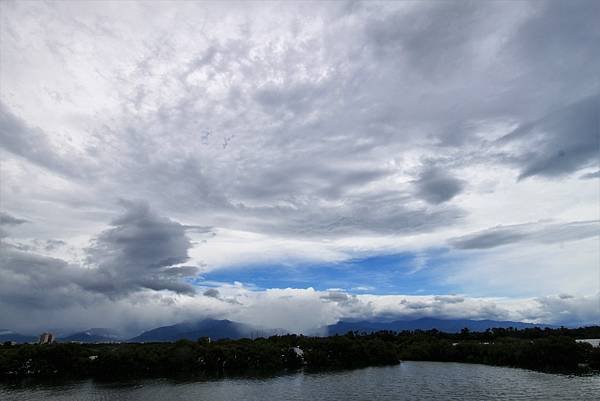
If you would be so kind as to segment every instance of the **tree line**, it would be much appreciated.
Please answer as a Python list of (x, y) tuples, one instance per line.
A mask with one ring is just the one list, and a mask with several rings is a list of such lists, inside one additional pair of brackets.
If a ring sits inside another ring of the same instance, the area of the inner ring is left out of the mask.
[(571, 373), (600, 370), (600, 348), (594, 348), (590, 344), (575, 342), (576, 338), (600, 338), (600, 326), (579, 329), (493, 329), (482, 332), (471, 332), (465, 329), (458, 333), (444, 333), (437, 330), (365, 333), (355, 332), (327, 337), (309, 337), (298, 335), (275, 336), (267, 338), (211, 341), (207, 338), (200, 338), (196, 341), (182, 340), (172, 343), (77, 344), (63, 343), (44, 345), (0, 345), (0, 378), (7, 379), (13, 377), (36, 376), (40, 377), (53, 376), (88, 377), (119, 379), (135, 377), (212, 376), (244, 374), (250, 372), (273, 372), (303, 368), (309, 370), (335, 369), (397, 364), (402, 360), (465, 362), (517, 367), (543, 371)]

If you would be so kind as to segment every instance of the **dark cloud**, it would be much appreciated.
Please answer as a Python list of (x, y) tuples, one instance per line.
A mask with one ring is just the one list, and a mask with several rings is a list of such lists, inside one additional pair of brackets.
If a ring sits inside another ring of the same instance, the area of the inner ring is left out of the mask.
[(350, 295), (340, 290), (338, 291), (330, 291), (320, 296), (320, 299), (326, 302), (331, 302), (335, 303), (340, 306), (346, 308), (350, 308), (349, 311), (356, 309), (364, 310), (364, 306), (362, 306), (356, 295)]
[[(600, 70), (600, 57), (590, 50), (600, 39), (600, 34), (595, 17), (600, 12), (598, 3), (593, 1), (569, 2), (522, 2), (506, 7), (502, 2), (428, 2), (417, 7), (384, 12), (367, 19), (365, 45), (377, 55), (378, 70), (394, 65), (388, 71), (402, 71), (403, 75), (427, 85), (435, 81), (436, 90), (422, 92), (409, 85), (402, 87), (401, 93), (408, 91), (417, 102), (404, 102), (400, 99), (394, 99), (395, 116), (405, 119), (418, 117), (430, 121), (425, 130), (441, 143), (456, 146), (470, 145), (479, 142), (465, 127), (469, 122), (509, 118), (519, 122), (535, 121), (596, 92), (600, 83), (596, 71)], [(403, 82), (388, 76), (386, 82), (390, 88)], [(489, 145), (480, 142), (482, 149)], [(533, 173), (539, 166), (531, 166)]]
[(546, 243), (557, 243), (569, 241), (575, 241), (600, 235), (600, 220), (552, 224), (535, 223), (506, 226), (500, 226), (488, 229), (475, 233), (449, 240), (450, 245), (459, 249), (486, 249), (519, 242), (524, 240)]
[(321, 296), (320, 298), (327, 301), (337, 302), (341, 303), (348, 302), (349, 298), (349, 297), (346, 293), (339, 291), (330, 291), (326, 294)]
[(374, 45), (380, 57), (389, 57), (408, 60), (417, 72), (425, 75), (430, 79), (447, 79), (448, 75), (459, 72), (464, 73), (464, 60), (473, 56), (474, 49), (470, 45), (472, 41), (484, 22), (483, 15), (486, 11), (480, 2), (470, 1), (426, 3), (410, 12), (402, 10), (373, 21), (367, 27), (367, 35)]
[(590, 166), (597, 166), (599, 162), (600, 140), (600, 95), (594, 95), (558, 110), (552, 112), (540, 120), (523, 125), (508, 135), (500, 139), (500, 143), (517, 142), (522, 146), (520, 153), (515, 157), (521, 168), (519, 180), (536, 175), (552, 177), (569, 174)]
[(15, 217), (9, 214), (4, 212), (0, 212), (0, 234), (0, 238), (5, 238), (9, 236), (9, 232), (1, 227), (2, 226), (16, 226), (30, 222), (27, 220)]
[(222, 297), (221, 293), (218, 289), (214, 288), (209, 288), (202, 293), (206, 297), (213, 298), (224, 302), (229, 304), (236, 305), (242, 305), (242, 303), (237, 300), (235, 296), (233, 297)]
[(0, 252), (0, 303), (15, 305), (26, 308), (41, 308), (46, 309), (66, 307), (74, 303), (81, 303), (86, 304), (93, 301), (95, 297), (85, 291), (82, 285), (89, 280), (94, 280), (89, 275), (93, 276), (93, 272), (69, 264), (64, 260), (49, 257), (22, 250), (8, 245), (2, 245)]
[(600, 178), (600, 170), (595, 172), (583, 174), (580, 178), (583, 179), (591, 179)]
[(531, 235), (532, 239), (546, 244), (558, 243), (581, 240), (598, 236), (600, 236), (600, 220), (592, 220), (588, 221), (583, 221), (558, 224), (549, 224), (538, 229), (534, 229)]
[(203, 292), (203, 295), (209, 297), (213, 298), (220, 299), (220, 293), (217, 289), (213, 288), (210, 288)]
[[(0, 303), (14, 307), (46, 309), (67, 308), (73, 305), (84, 305), (109, 299), (117, 300), (143, 290), (165, 290), (177, 293), (194, 294), (194, 288), (181, 279), (196, 276), (198, 267), (181, 265), (189, 259), (187, 253), (191, 245), (183, 225), (155, 214), (145, 202), (122, 202), (125, 212), (111, 223), (112, 227), (98, 235), (88, 250), (88, 266), (84, 267), (56, 258), (41, 255), (14, 245), (2, 244), (0, 251)], [(63, 240), (46, 241), (46, 246), (59, 247), (64, 245)]]
[(391, 175), (393, 171), (388, 169), (376, 168), (369, 165), (359, 165), (355, 163), (341, 163), (334, 165), (324, 165), (311, 162), (307, 156), (291, 156), (283, 163), (275, 165), (265, 162), (262, 174), (256, 174), (252, 171), (241, 172), (242, 178), (239, 185), (236, 189), (237, 195), (247, 199), (263, 201), (291, 200), (295, 196), (317, 196), (324, 199), (335, 200), (343, 199), (352, 190), (364, 186)]
[[(263, 217), (258, 221), (251, 221), (253, 227), (262, 231), (288, 236), (307, 237), (323, 236), (328, 237), (340, 237), (352, 235), (376, 233), (383, 234), (397, 234), (420, 233), (431, 231), (437, 227), (452, 225), (464, 215), (463, 211), (454, 207), (442, 207), (434, 209), (411, 207), (407, 205), (407, 196), (401, 193), (391, 191), (370, 195), (348, 196), (340, 206), (324, 206), (319, 207), (311, 204), (292, 207), (247, 208), (247, 214)], [(250, 224), (246, 229), (251, 229)]]
[(50, 251), (60, 248), (66, 245), (66, 242), (62, 240), (50, 239), (45, 242), (45, 250)]
[[(592, 49), (600, 39), (600, 31), (596, 22), (597, 17), (600, 13), (600, 4), (594, 0), (580, 0), (571, 2), (551, 1), (534, 2), (529, 5), (530, 9), (527, 20), (518, 27), (508, 42), (517, 59), (532, 66), (539, 78), (549, 85), (553, 84), (548, 80), (561, 78), (573, 82), (574, 74), (580, 74), (580, 76), (593, 77), (599, 66), (599, 60), (596, 54), (585, 49)], [(588, 88), (592, 88), (592, 83), (598, 84), (597, 77), (595, 81), (588, 82)], [(580, 82), (575, 86), (579, 87), (584, 82)], [(570, 74), (564, 77), (560, 74)], [(539, 96), (539, 92), (533, 94)]]
[(443, 296), (436, 296), (435, 295), (434, 300), (441, 303), (447, 303), (452, 304), (461, 303), (465, 301), (464, 297), (453, 295), (445, 295)]
[(178, 292), (194, 293), (193, 287), (178, 280), (182, 276), (194, 276), (198, 269), (192, 266), (177, 266), (189, 260), (188, 251), (192, 245), (186, 234), (185, 226), (154, 213), (146, 202), (123, 201), (126, 212), (111, 223), (112, 228), (106, 230), (97, 236), (88, 250), (88, 263), (96, 268), (100, 281), (90, 284), (97, 291), (110, 294), (118, 294), (122, 292), (129, 292), (144, 288), (159, 290), (163, 289)]
[(402, 305), (406, 308), (413, 310), (420, 310), (429, 309), (435, 307), (434, 303), (423, 301), (411, 301), (404, 299), (403, 298), (400, 302), (401, 306)]
[[(32, 299), (43, 298), (44, 293), (50, 293), (62, 288), (75, 287), (77, 291), (92, 292), (113, 297), (119, 297), (142, 289), (165, 290), (182, 293), (195, 293), (191, 285), (182, 282), (180, 278), (193, 276), (198, 272), (197, 266), (180, 266), (189, 259), (187, 253), (191, 245), (182, 225), (152, 212), (147, 204), (142, 202), (123, 202), (126, 212), (111, 223), (112, 227), (98, 235), (88, 250), (88, 269), (71, 265), (62, 260), (20, 251), (13, 247), (6, 248), (3, 253), (4, 258), (3, 271), (23, 278), (35, 292), (31, 293)], [(63, 241), (50, 241), (49, 246), (61, 246)]]
[(7, 225), (11, 226), (23, 224), (28, 222), (28, 220), (23, 219), (15, 217), (9, 214), (4, 212), (0, 212), (0, 225)]
[(426, 201), (431, 204), (439, 204), (450, 200), (464, 190), (465, 182), (452, 176), (442, 169), (434, 167), (428, 167), (423, 170), (415, 184), (417, 188), (417, 195)]
[(511, 227), (495, 227), (477, 233), (452, 239), (448, 242), (454, 247), (460, 249), (486, 249), (517, 242), (527, 237), (529, 235)]
[(3, 102), (0, 102), (0, 148), (25, 159), (32, 163), (64, 175), (81, 177), (85, 173), (86, 168), (89, 164), (87, 160), (79, 160), (76, 154), (72, 149), (68, 157), (61, 155), (51, 143), (46, 135), (41, 129), (29, 126), (21, 119), (13, 114)]

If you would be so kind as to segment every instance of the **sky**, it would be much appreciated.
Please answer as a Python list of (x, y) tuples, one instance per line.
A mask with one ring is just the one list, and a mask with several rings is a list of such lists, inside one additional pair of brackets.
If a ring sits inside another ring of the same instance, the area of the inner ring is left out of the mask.
[(0, 2), (0, 327), (26, 333), (108, 327), (132, 335), (156, 326), (210, 317), (305, 333), (341, 319), (404, 320), (425, 317), (509, 320), (572, 325), (600, 323), (600, 1), (247, 2), (5, 2)]

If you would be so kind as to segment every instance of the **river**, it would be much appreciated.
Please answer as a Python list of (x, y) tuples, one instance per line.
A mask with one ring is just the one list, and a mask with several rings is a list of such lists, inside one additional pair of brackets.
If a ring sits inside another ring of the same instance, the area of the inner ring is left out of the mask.
[(238, 378), (198, 381), (180, 381), (164, 379), (143, 380), (118, 383), (106, 383), (89, 380), (47, 383), (37, 382), (6, 383), (0, 384), (0, 400), (7, 401), (110, 401), (170, 401), (295, 400), (299, 401), (328, 400), (543, 400), (600, 400), (600, 376), (574, 376), (547, 374), (525, 370), (472, 364), (427, 362), (404, 362), (397, 366), (319, 373), (302, 372), (262, 378)]

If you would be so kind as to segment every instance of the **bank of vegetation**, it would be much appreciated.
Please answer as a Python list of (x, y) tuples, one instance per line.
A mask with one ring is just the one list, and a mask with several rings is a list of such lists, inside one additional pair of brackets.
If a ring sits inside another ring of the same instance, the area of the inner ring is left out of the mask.
[(0, 345), (0, 376), (5, 379), (29, 376), (40, 377), (57, 376), (117, 379), (147, 377), (200, 376), (240, 375), (249, 372), (271, 372), (300, 369), (315, 370), (352, 368), (398, 364), (401, 360), (439, 361), (477, 363), (524, 368), (550, 372), (571, 373), (600, 371), (600, 348), (594, 348), (590, 344), (576, 342), (576, 338), (600, 338), (600, 326), (578, 329), (495, 329), (479, 332), (443, 333), (435, 330), (417, 331), (364, 333), (352, 332), (345, 335), (326, 337), (310, 337), (290, 335), (253, 339), (211, 341), (205, 337), (196, 341), (182, 340), (172, 343), (152, 343), (90, 344), (63, 343), (43, 345)]

